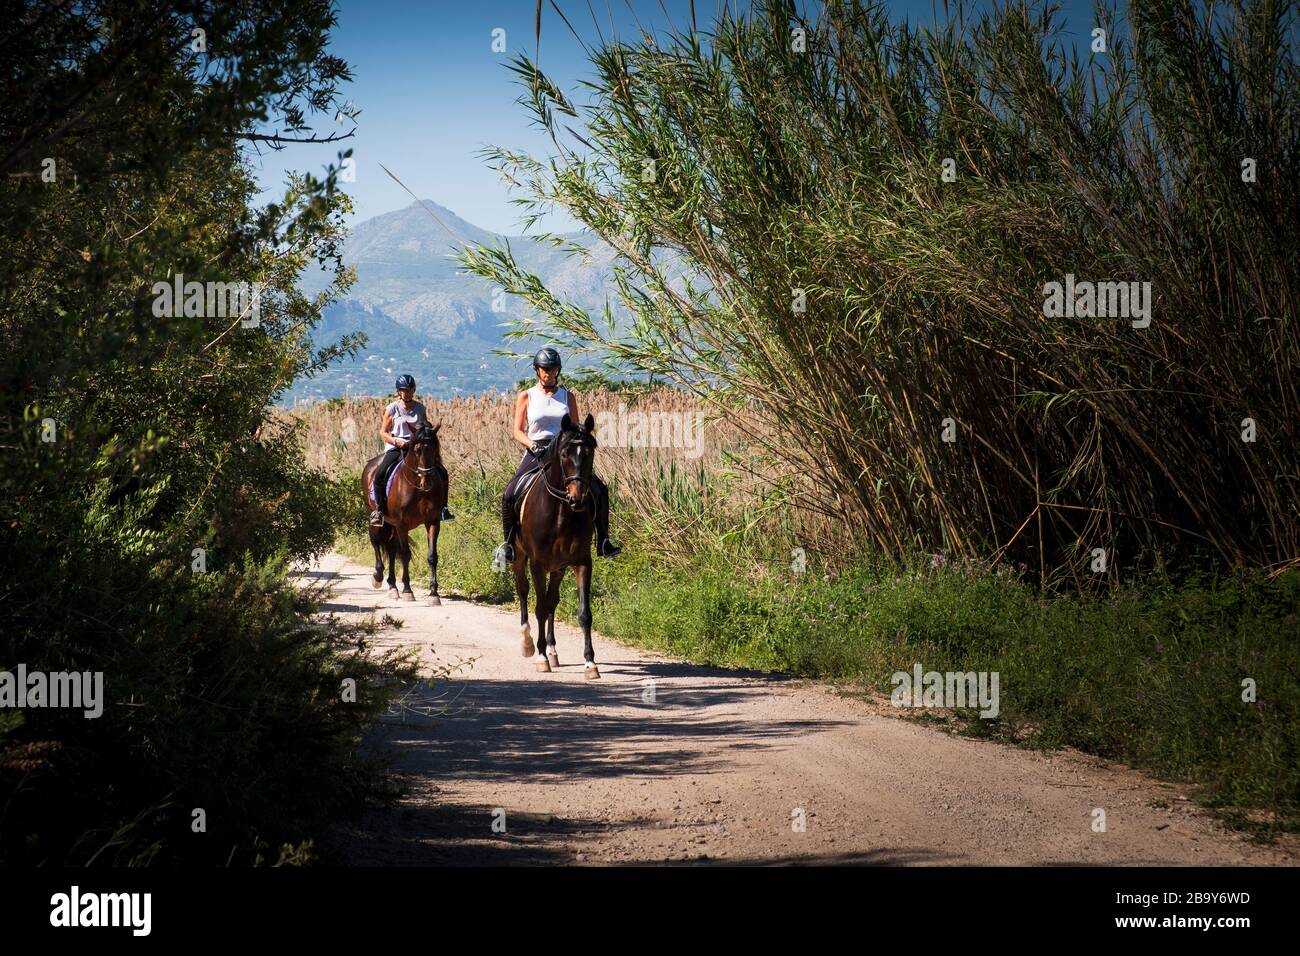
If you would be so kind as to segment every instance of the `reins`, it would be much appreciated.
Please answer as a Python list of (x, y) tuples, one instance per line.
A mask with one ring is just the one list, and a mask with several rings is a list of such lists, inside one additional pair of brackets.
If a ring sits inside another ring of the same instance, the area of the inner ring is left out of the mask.
[[(426, 494), (432, 492), (433, 488), (421, 488), (424, 479), (437, 472), (437, 466), (427, 467), (416, 465), (413, 469), (418, 483), (407, 480), (418, 494)], [(403, 454), (398, 470), (410, 468), (410, 462), (413, 461), (411, 449), (417, 444), (426, 443), (432, 444), (432, 438), (421, 442), (413, 436)]]
[(542, 472), (539, 478), (550, 496), (569, 505), (570, 500), (566, 490), (568, 482), (578, 482), (584, 485), (583, 493), (580, 499), (581, 504), (572, 510), (579, 511), (585, 510), (587, 502), (591, 497), (590, 481), (582, 482), (580, 476), (576, 475), (571, 477), (564, 474), (562, 460), (559, 461), (561, 475), (564, 483), (558, 489), (550, 484), (549, 477), (550, 456), (556, 456), (558, 460), (560, 439), (559, 435), (546, 449), (546, 457), (542, 463)]

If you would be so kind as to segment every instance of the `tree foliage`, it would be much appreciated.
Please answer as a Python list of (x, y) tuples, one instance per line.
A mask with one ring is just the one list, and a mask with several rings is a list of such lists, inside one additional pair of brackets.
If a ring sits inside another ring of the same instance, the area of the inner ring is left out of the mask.
[[(88, 721), (77, 710), (5, 710), (0, 728), (0, 859), (58, 863), (276, 859), (281, 845), (296, 843), (361, 785), (355, 747), (384, 694), (367, 686), (405, 671), (358, 650), (356, 630), (311, 621), (314, 603), (285, 581), (287, 564), (327, 548), (349, 491), (308, 470), (291, 429), (270, 412), (276, 397), (293, 380), (358, 347), (350, 339), (316, 350), (309, 336), (324, 304), (351, 280), (337, 256), (347, 198), (336, 189), (337, 170), (290, 177), (281, 200), (259, 209), (245, 149), (278, 147), (286, 139), (328, 141), (311, 124), (332, 114), (347, 65), (325, 51), (335, 14), (326, 0), (245, 3), (110, 1), (29, 5), (4, 23), (0, 185), (0, 504), (0, 668), (104, 673), (104, 715)], [(158, 283), (169, 284), (183, 282), (246, 283), (261, 290), (256, 310), (221, 315), (209, 305), (172, 314), (159, 307)], [(335, 271), (332, 287), (313, 299), (297, 290), (297, 276), (312, 263)], [(357, 705), (339, 699), (345, 675), (362, 687)], [(207, 833), (191, 829), (194, 808), (206, 810)]]

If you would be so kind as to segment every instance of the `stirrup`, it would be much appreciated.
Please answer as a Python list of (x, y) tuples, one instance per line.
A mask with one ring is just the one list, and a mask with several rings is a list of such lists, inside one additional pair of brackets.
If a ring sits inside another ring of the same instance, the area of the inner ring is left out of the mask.
[(384, 527), (385, 521), (383, 513), (377, 509), (376, 509), (371, 512), (369, 524), (374, 527)]
[(494, 570), (501, 572), (506, 571), (513, 563), (515, 555), (511, 543), (505, 542), (497, 548), (493, 554), (492, 563)]
[(614, 543), (607, 538), (602, 540), (597, 550), (599, 556), (609, 558), (617, 557), (621, 553), (622, 549), (620, 545)]
[(440, 517), (440, 521), (450, 521), (455, 520), (456, 516), (450, 512), (449, 508), (445, 504), (442, 508), (442, 512)]

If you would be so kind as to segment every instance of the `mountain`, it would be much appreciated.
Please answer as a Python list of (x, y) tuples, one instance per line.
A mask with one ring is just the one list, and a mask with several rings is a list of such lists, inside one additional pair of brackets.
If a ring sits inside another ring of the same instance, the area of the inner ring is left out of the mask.
[[(450, 257), (462, 243), (493, 245), (508, 242), (520, 266), (537, 275), (554, 293), (598, 315), (614, 297), (613, 250), (584, 232), (565, 235), (567, 241), (592, 249), (589, 262), (523, 236), (503, 236), (475, 226), (441, 205), (427, 201), (357, 223), (343, 245), (343, 261), (357, 270), (358, 279), (345, 298), (329, 306), (313, 336), (318, 345), (336, 341), (343, 333), (365, 331), (369, 343), (353, 361), (337, 363), (313, 379), (299, 381), (283, 400), (287, 403), (352, 394), (389, 395), (396, 375), (406, 371), (416, 376), (420, 394), (427, 397), (445, 397), (513, 386), (529, 369), (492, 352), (503, 344), (503, 325), (521, 314), (524, 304), (513, 297), (498, 294), (494, 312), (493, 289), (478, 276), (459, 274), (461, 266)], [(304, 291), (315, 294), (325, 286), (329, 277), (314, 269), (301, 281)], [(516, 340), (510, 347), (522, 351), (527, 347)]]

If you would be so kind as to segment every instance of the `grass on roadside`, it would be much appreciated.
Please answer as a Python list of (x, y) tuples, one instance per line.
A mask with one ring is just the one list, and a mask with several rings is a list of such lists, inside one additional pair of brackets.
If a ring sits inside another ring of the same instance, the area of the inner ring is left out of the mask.
[[(963, 713), (966, 731), (1032, 746), (1071, 746), (1170, 778), (1202, 783), (1210, 806), (1271, 809), (1276, 815), (1268, 829), (1295, 829), (1300, 812), (1300, 571), (1270, 581), (1256, 575), (1197, 579), (1176, 585), (1153, 579), (1117, 595), (1046, 597), (1011, 573), (925, 559), (903, 573), (862, 565), (837, 574), (810, 565), (802, 575), (781, 564), (747, 574), (737, 573), (738, 562), (717, 551), (671, 567), (656, 558), (655, 535), (619, 524), (627, 545), (622, 559), (596, 562), (593, 591), (595, 627), (606, 636), (703, 663), (857, 682), (888, 693), (891, 675), (920, 663), (926, 671), (997, 671), (1000, 676), (1000, 715), (989, 721)], [(501, 539), (497, 495), (508, 474), (483, 473), (453, 485), (452, 506), (459, 520), (444, 526), (440, 541), (440, 589), (482, 601), (514, 603), (513, 582), (490, 568), (490, 554)], [(339, 539), (339, 550), (368, 565), (374, 558), (364, 531)], [(574, 622), (577, 609), (571, 575), (563, 588), (560, 617)], [(417, 545), (411, 567), (412, 587), (427, 588), (427, 566)], [(1254, 681), (1256, 700), (1243, 701), (1246, 680)]]

